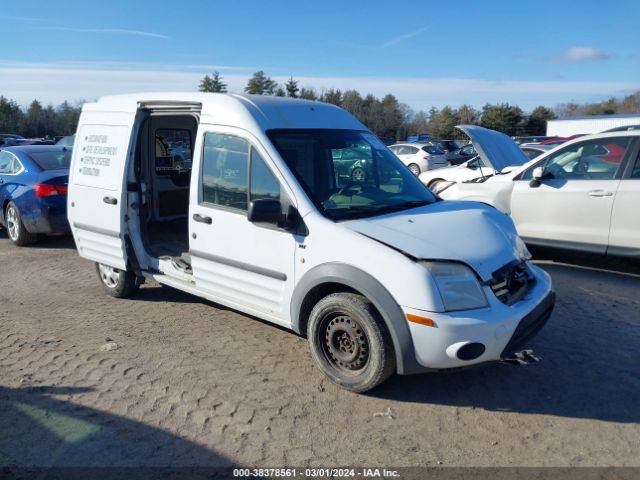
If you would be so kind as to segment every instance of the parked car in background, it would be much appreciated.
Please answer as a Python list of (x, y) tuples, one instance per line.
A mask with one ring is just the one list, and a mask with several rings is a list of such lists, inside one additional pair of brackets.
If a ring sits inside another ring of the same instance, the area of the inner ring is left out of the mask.
[(456, 151), (460, 149), (455, 141), (451, 140), (432, 139), (428, 141), (433, 145), (436, 146), (446, 153), (451, 153)]
[(387, 146), (392, 145), (396, 143), (396, 140), (392, 138), (384, 137), (378, 137), (381, 142), (385, 145)]
[(24, 139), (24, 137), (18, 134), (14, 134), (6, 133), (4, 134), (0, 134), (0, 147), (6, 144), (8, 146), (17, 145), (18, 141)]
[(516, 143), (520, 145), (522, 144), (526, 144), (539, 143), (553, 137), (542, 135), (538, 136), (520, 136), (512, 137), (515, 142)]
[(450, 165), (454, 166), (459, 165), (476, 156), (477, 153), (472, 143), (467, 143), (469, 144), (463, 146), (456, 151), (448, 155), (448, 160)]
[(549, 138), (539, 142), (537, 142), (541, 145), (543, 145), (556, 146), (566, 142), (572, 139), (574, 137), (549, 137)]
[(416, 143), (399, 143), (388, 147), (411, 171), (415, 175), (420, 175), (420, 173), (440, 168), (446, 167), (448, 164), (446, 157), (443, 151), (429, 143), (424, 144)]
[(423, 142), (427, 142), (430, 140), (431, 136), (430, 134), (424, 133), (423, 134), (413, 135), (409, 135), (407, 138), (406, 142), (408, 143)]
[(70, 148), (58, 146), (19, 146), (3, 148), (0, 153), (0, 224), (6, 228), (10, 240), (17, 246), (24, 246), (35, 242), (40, 234), (62, 234), (70, 231), (66, 215), (67, 187), (71, 152)]
[(473, 200), (488, 204), (512, 216), (521, 237), (529, 244), (565, 248), (575, 250), (640, 258), (640, 216), (637, 209), (640, 202), (640, 130), (591, 135), (575, 139), (551, 150), (521, 167), (506, 174), (493, 176), (482, 183), (458, 183), (438, 192), (441, 197), (450, 200)]
[(367, 159), (371, 157), (369, 153), (357, 148), (343, 148), (341, 149), (333, 149), (332, 152), (333, 165), (338, 179), (362, 183), (367, 179)]
[(521, 149), (529, 159), (533, 159), (541, 155), (555, 147), (551, 145), (531, 144), (521, 144), (520, 147)]
[(473, 125), (458, 125), (457, 128), (469, 136), (474, 148), (478, 155), (459, 165), (439, 169), (435, 171), (425, 172), (419, 176), (420, 180), (429, 188), (436, 193), (447, 186), (459, 182), (473, 181), (486, 178), (515, 168), (527, 162), (528, 158), (511, 138), (504, 134), (496, 131)]
[(75, 139), (75, 135), (72, 135), (68, 136), (64, 136), (58, 139), (55, 144), (59, 146), (73, 147)]
[(609, 129), (605, 130), (601, 133), (616, 132), (620, 132), (636, 130), (640, 130), (640, 125), (628, 125), (624, 126), (616, 127)]
[(16, 139), (14, 145), (22, 146), (23, 145), (54, 145), (55, 143), (53, 139), (43, 138), (22, 138), (20, 139)]

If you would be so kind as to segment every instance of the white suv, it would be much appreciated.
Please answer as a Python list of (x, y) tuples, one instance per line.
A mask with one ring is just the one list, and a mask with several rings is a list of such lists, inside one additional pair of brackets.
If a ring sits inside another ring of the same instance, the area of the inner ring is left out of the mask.
[(636, 258), (640, 257), (640, 216), (637, 209), (640, 201), (640, 130), (634, 130), (583, 136), (565, 143), (509, 172), (488, 177), (482, 182), (443, 183), (438, 193), (442, 198), (453, 200), (473, 200), (488, 204), (511, 215), (521, 236), (530, 244)]

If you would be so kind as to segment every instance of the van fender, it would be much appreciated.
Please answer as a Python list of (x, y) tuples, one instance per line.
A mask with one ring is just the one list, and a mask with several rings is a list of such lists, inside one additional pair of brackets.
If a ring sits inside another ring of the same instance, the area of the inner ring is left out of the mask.
[(408, 324), (403, 311), (389, 292), (379, 281), (369, 274), (351, 265), (336, 262), (321, 264), (306, 272), (298, 282), (292, 295), (291, 308), (292, 329), (299, 334), (306, 334), (306, 326), (307, 318), (301, 318), (303, 314), (302, 310), (304, 301), (313, 289), (324, 284), (341, 284), (364, 295), (376, 308), (381, 315), (390, 333), (392, 340), (396, 357), (397, 373), (402, 374), (410, 374), (425, 371), (425, 368), (418, 364)]

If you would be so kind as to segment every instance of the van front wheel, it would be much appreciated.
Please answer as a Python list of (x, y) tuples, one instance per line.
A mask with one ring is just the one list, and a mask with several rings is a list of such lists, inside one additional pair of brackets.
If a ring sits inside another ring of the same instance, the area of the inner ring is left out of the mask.
[(381, 384), (395, 372), (395, 359), (390, 335), (384, 322), (375, 308), (364, 296), (350, 293), (337, 293), (325, 297), (316, 304), (310, 315), (308, 327), (308, 338), (313, 359), (322, 372), (334, 383), (346, 389), (356, 392), (365, 392)]
[(129, 297), (138, 290), (140, 285), (134, 272), (119, 270), (114, 268), (100, 263), (96, 263), (96, 269), (104, 289), (110, 295), (117, 298), (127, 298)]

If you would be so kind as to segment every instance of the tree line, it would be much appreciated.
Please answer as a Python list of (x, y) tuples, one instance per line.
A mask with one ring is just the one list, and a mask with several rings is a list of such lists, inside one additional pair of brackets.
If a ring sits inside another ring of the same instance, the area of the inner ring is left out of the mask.
[(25, 110), (12, 100), (0, 95), (0, 133), (16, 133), (28, 138), (41, 138), (46, 136), (65, 135), (73, 135), (76, 130), (81, 108), (80, 104), (73, 105), (66, 101), (56, 106), (50, 105), (45, 107), (37, 100), (33, 100)]
[[(318, 92), (313, 88), (303, 87), (292, 77), (282, 86), (261, 70), (254, 73), (248, 81), (244, 91), (249, 94), (284, 96), (321, 101), (339, 106), (350, 112), (378, 136), (401, 140), (410, 135), (428, 133), (438, 138), (464, 138), (464, 134), (455, 129), (455, 125), (464, 124), (474, 124), (500, 131), (510, 136), (541, 135), (546, 134), (546, 121), (557, 118), (579, 115), (594, 115), (624, 113), (640, 113), (640, 90), (621, 99), (611, 98), (603, 102), (579, 104), (575, 103), (560, 104), (552, 108), (542, 105), (538, 106), (528, 113), (518, 106), (507, 103), (487, 104), (480, 109), (465, 105), (455, 108), (448, 105), (440, 109), (433, 107), (427, 111), (421, 110), (415, 111), (405, 104), (400, 103), (392, 93), (379, 98), (369, 94), (364, 96), (356, 90), (329, 89)], [(212, 76), (206, 75), (199, 84), (199, 90), (205, 92), (227, 92), (227, 86), (218, 72), (214, 72)]]
[[(400, 102), (391, 92), (380, 98), (370, 94), (364, 95), (354, 89), (344, 90), (330, 88), (319, 91), (311, 87), (302, 86), (292, 76), (282, 86), (261, 70), (253, 74), (244, 89), (248, 94), (268, 95), (315, 100), (340, 106), (351, 113), (378, 136), (402, 141), (409, 135), (428, 133), (437, 138), (461, 139), (466, 137), (454, 127), (459, 124), (474, 124), (500, 131), (512, 136), (525, 135), (545, 135), (547, 120), (578, 115), (621, 114), (640, 114), (640, 90), (622, 98), (613, 97), (602, 102), (580, 104), (574, 103), (564, 103), (551, 108), (541, 105), (528, 112), (523, 111), (519, 106), (506, 103), (487, 104), (480, 109), (467, 105), (456, 107), (448, 106), (415, 111), (407, 105)], [(51, 105), (43, 106), (38, 100), (34, 100), (24, 109), (12, 100), (0, 95), (0, 133), (17, 133), (29, 138), (36, 138), (58, 135), (69, 135), (75, 133), (82, 103), (72, 104), (66, 101), (56, 106)], [(198, 89), (203, 92), (226, 92), (228, 86), (219, 72), (202, 77)]]

